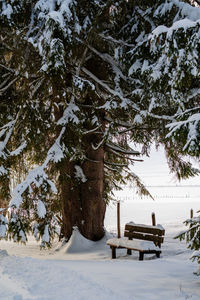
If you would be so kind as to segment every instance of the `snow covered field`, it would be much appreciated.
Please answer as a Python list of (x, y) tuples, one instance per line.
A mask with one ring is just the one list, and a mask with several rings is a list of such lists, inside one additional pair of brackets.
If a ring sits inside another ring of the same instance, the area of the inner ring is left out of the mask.
[[(35, 299), (39, 300), (88, 299), (130, 299), (141, 300), (185, 299), (200, 300), (200, 278), (192, 274), (197, 267), (196, 263), (189, 260), (191, 253), (184, 243), (173, 239), (176, 234), (186, 228), (181, 222), (189, 215), (191, 206), (196, 211), (199, 207), (199, 202), (195, 201), (179, 203), (145, 202), (124, 201), (121, 205), (121, 225), (130, 220), (151, 224), (151, 212), (156, 210), (156, 219), (166, 228), (166, 237), (162, 248), (163, 252), (160, 259), (155, 259), (154, 255), (146, 256), (144, 261), (138, 261), (138, 253), (134, 252), (132, 256), (128, 257), (124, 249), (118, 250), (116, 260), (110, 260), (111, 251), (106, 244), (106, 239), (110, 237), (110, 233), (101, 241), (96, 243), (86, 240), (80, 236), (78, 232), (75, 232), (72, 239), (68, 245), (62, 246), (57, 242), (51, 250), (40, 250), (39, 245), (31, 238), (27, 246), (19, 245), (12, 242), (0, 241), (0, 300), (22, 300)], [(116, 206), (111, 206), (108, 210), (105, 221), (107, 229), (112, 232), (116, 232)]]
[[(0, 241), (0, 300), (26, 300), (30, 299), (43, 300), (76, 300), (80, 299), (125, 300), (168, 300), (185, 299), (200, 300), (200, 278), (192, 274), (197, 267), (197, 263), (190, 260), (191, 251), (187, 249), (185, 242), (172, 239), (176, 234), (185, 229), (183, 221), (190, 216), (190, 209), (193, 208), (195, 213), (200, 207), (200, 195), (199, 178), (184, 182), (182, 187), (177, 187), (175, 183), (169, 182), (165, 172), (161, 171), (163, 164), (156, 173), (156, 164), (154, 170), (151, 174), (150, 180), (148, 180), (148, 171), (142, 170), (146, 183), (154, 186), (149, 188), (156, 200), (139, 199), (132, 188), (124, 188), (122, 192), (116, 193), (116, 199), (121, 199), (121, 227), (123, 232), (124, 224), (132, 220), (137, 223), (151, 224), (151, 213), (156, 212), (156, 222), (162, 224), (166, 231), (165, 241), (162, 247), (161, 259), (156, 259), (154, 255), (145, 256), (145, 261), (138, 261), (138, 253), (134, 251), (132, 256), (127, 256), (125, 249), (117, 250), (117, 260), (111, 260), (111, 252), (106, 243), (106, 239), (110, 238), (111, 234), (116, 232), (116, 206), (110, 205), (107, 211), (105, 222), (107, 234), (103, 240), (96, 243), (87, 240), (80, 236), (79, 232), (75, 231), (69, 243), (63, 246), (56, 241), (51, 250), (40, 250), (39, 245), (31, 237), (27, 246), (15, 244), (12, 242)], [(160, 186), (155, 186), (156, 182)]]

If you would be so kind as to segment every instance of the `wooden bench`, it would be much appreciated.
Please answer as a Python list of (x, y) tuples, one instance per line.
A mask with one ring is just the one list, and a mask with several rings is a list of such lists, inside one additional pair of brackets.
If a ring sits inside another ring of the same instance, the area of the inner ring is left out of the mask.
[(136, 224), (132, 222), (125, 225), (124, 237), (126, 237), (129, 239), (121, 238), (113, 238), (108, 240), (107, 243), (110, 247), (112, 251), (112, 258), (115, 259), (116, 257), (116, 248), (127, 248), (127, 254), (130, 255), (132, 254), (132, 250), (139, 251), (139, 260), (143, 260), (145, 254), (156, 254), (156, 257), (160, 258), (161, 248), (160, 250), (162, 242), (163, 244), (165, 231), (161, 225), (154, 226), (150, 226), (141, 224)]

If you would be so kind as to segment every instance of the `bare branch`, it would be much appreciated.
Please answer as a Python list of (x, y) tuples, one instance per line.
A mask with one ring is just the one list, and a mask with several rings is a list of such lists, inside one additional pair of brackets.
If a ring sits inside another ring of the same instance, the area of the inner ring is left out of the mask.
[[(11, 77), (10, 72), (8, 76), (0, 85), (0, 90), (3, 88), (10, 79)], [(3, 76), (2, 75), (2, 77), (3, 77)]]
[(135, 47), (135, 44), (131, 44), (127, 43), (122, 40), (118, 39), (120, 40), (117, 40), (110, 36), (105, 36), (104, 34), (100, 34), (101, 37), (106, 40), (109, 41), (113, 42), (113, 43), (128, 47)]
[(118, 152), (129, 155), (140, 155), (140, 152), (134, 150), (130, 148), (130, 150), (122, 148), (122, 147), (113, 143), (114, 144), (108, 143), (106, 143), (106, 146), (111, 149), (117, 152)]
[(7, 67), (4, 65), (0, 64), (0, 68), (1, 67), (12, 73), (15, 73), (16, 71), (12, 69)]
[(139, 159), (135, 159), (122, 155), (110, 148), (107, 148), (108, 151), (121, 158), (128, 159), (126, 160), (134, 161), (135, 163), (135, 161), (139, 162), (143, 162), (145, 160)]
[(119, 174), (119, 170), (114, 168), (109, 167), (108, 165), (104, 165), (104, 167), (110, 171), (114, 172), (118, 172)]
[(11, 81), (8, 85), (0, 90), (0, 95), (4, 95), (2, 94), (12, 85), (18, 80), (18, 77), (17, 77)]
[[(98, 126), (93, 129), (86, 131), (85, 131), (81, 134), (85, 135), (95, 133), (93, 132), (97, 133), (96, 131), (97, 130), (102, 126), (100, 125)], [(104, 133), (102, 132), (97, 132), (100, 134)]]
[(95, 151), (99, 149), (103, 144), (105, 142), (105, 138), (104, 138), (99, 142), (100, 143), (96, 145), (98, 146), (94, 146), (93, 142), (92, 145), (93, 150), (95, 150)]
[(105, 166), (106, 165), (109, 165), (119, 167), (127, 167), (127, 164), (123, 164), (111, 163), (107, 161), (104, 161)]

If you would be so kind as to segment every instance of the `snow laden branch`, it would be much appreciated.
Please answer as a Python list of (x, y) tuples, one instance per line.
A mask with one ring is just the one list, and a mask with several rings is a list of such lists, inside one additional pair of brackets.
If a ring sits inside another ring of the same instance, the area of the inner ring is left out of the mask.
[[(0, 133), (0, 139), (2, 139), (0, 142), (0, 158), (2, 162), (3, 163), (8, 157), (9, 156), (13, 156), (17, 155), (26, 147), (26, 143), (25, 141), (16, 149), (10, 152), (7, 148), (7, 146), (10, 140), (14, 130), (16, 123), (19, 118), (20, 114), (20, 111), (19, 111), (15, 119), (11, 121), (10, 121), (2, 127), (1, 126)], [(0, 176), (8, 174), (8, 170), (2, 165), (0, 167)]]
[[(189, 248), (194, 251), (191, 256), (192, 261), (193, 260), (197, 260), (199, 264), (200, 262), (200, 220), (200, 216), (198, 216), (186, 220), (184, 223), (185, 225), (189, 227), (188, 229), (181, 232), (175, 237), (175, 239), (186, 240), (187, 245), (188, 243), (188, 248)], [(200, 275), (200, 268), (198, 268), (196, 272), (193, 274)], [(200, 211), (196, 212), (199, 213), (199, 212)]]
[(115, 60), (114, 61), (113, 57), (108, 54), (105, 53), (101, 53), (94, 48), (89, 45), (87, 45), (88, 48), (97, 55), (103, 60), (107, 63), (112, 67), (113, 71), (116, 75), (120, 77), (124, 80), (127, 81), (130, 79), (122, 73), (122, 71)]
[(153, 197), (142, 182), (141, 180), (135, 173), (131, 172), (130, 174), (134, 181), (138, 189), (138, 193), (142, 196), (147, 196), (151, 198), (153, 201), (154, 199)]
[[(132, 104), (130, 99), (125, 97), (119, 92), (113, 89), (107, 84), (98, 78), (88, 70), (84, 67), (82, 67), (82, 71), (87, 75), (96, 83), (103, 87), (106, 92), (108, 92), (108, 94), (118, 98), (121, 100), (120, 106), (124, 108), (129, 107), (127, 106), (131, 105), (132, 109), (139, 112), (140, 111), (137, 105), (133, 103)], [(112, 104), (110, 99), (100, 108), (104, 108), (108, 110), (108, 108), (109, 106), (111, 110), (112, 108), (113, 105), (114, 105), (116, 108), (117, 104), (118, 103), (114, 103)]]
[(200, 138), (199, 134), (200, 120), (200, 113), (195, 113), (187, 118), (186, 120), (182, 121), (174, 122), (170, 124), (166, 125), (166, 126), (169, 130), (169, 132), (166, 136), (166, 138), (170, 138), (177, 134), (179, 132), (187, 132), (187, 135), (185, 144), (183, 148), (183, 151), (187, 150), (191, 153), (194, 149), (195, 148), (199, 146), (199, 142)]
[(3, 141), (0, 142), (0, 157), (5, 158), (6, 158), (6, 154), (5, 152), (8, 141), (9, 141), (13, 131), (17, 119), (14, 120), (9, 122), (1, 128), (0, 134), (0, 138), (2, 138), (6, 133), (6, 135)]
[(34, 191), (42, 191), (43, 189), (47, 191), (50, 187), (51, 192), (55, 194), (57, 193), (57, 189), (53, 181), (49, 179), (49, 177), (46, 171), (50, 168), (50, 163), (56, 163), (60, 161), (64, 156), (65, 146), (61, 144), (61, 140), (66, 131), (65, 127), (62, 127), (59, 135), (56, 139), (54, 143), (48, 151), (45, 161), (39, 166), (34, 167), (27, 175), (24, 181), (19, 184), (14, 188), (11, 201), (10, 200), (9, 208), (11, 215), (8, 225), (8, 234), (16, 241), (20, 241), (24, 243), (28, 240), (26, 235), (30, 230), (30, 220), (26, 218), (31, 218), (30, 214), (33, 214), (33, 210), (29, 211), (28, 216), (23, 208), (24, 202), (24, 197), (27, 192), (30, 195), (32, 192), (33, 197), (31, 197), (29, 205), (29, 209), (32, 207), (36, 208), (35, 212), (36, 214), (35, 222), (33, 225), (33, 233), (38, 241), (41, 236), (41, 247), (48, 246), (50, 245), (50, 240), (53, 236), (55, 231), (52, 218), (52, 214), (48, 210), (48, 197), (46, 194), (45, 199), (42, 194), (38, 197), (34, 195)]
[(23, 201), (23, 194), (26, 190), (30, 189), (31, 191), (31, 185), (35, 185), (38, 189), (44, 182), (47, 182), (49, 186), (50, 186), (53, 193), (56, 193), (57, 191), (55, 184), (49, 179), (47, 173), (46, 175), (45, 169), (47, 169), (50, 162), (56, 163), (57, 162), (61, 160), (64, 156), (63, 152), (64, 152), (63, 146), (61, 144), (61, 139), (65, 132), (65, 128), (63, 127), (58, 137), (53, 145), (49, 150), (47, 154), (47, 156), (44, 162), (41, 166), (36, 167), (28, 173), (25, 180), (21, 183), (16, 186), (13, 192), (13, 196), (10, 203), (10, 207), (14, 207), (19, 208), (21, 204)]
[(135, 44), (130, 44), (120, 39), (119, 40), (114, 38), (111, 36), (107, 36), (104, 34), (100, 34), (101, 37), (107, 41), (111, 42), (115, 44), (117, 44), (122, 46), (131, 47), (129, 48), (135, 47)]

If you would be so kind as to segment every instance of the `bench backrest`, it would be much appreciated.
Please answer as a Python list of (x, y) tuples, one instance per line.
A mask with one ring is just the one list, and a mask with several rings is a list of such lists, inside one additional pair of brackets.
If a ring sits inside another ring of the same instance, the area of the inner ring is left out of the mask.
[(125, 229), (124, 236), (129, 238), (130, 240), (133, 239), (137, 239), (146, 240), (154, 242), (155, 245), (160, 247), (162, 245), (160, 244), (164, 242), (164, 238), (165, 230), (161, 227), (163, 226), (150, 226), (138, 224), (130, 223), (129, 223), (125, 225)]

